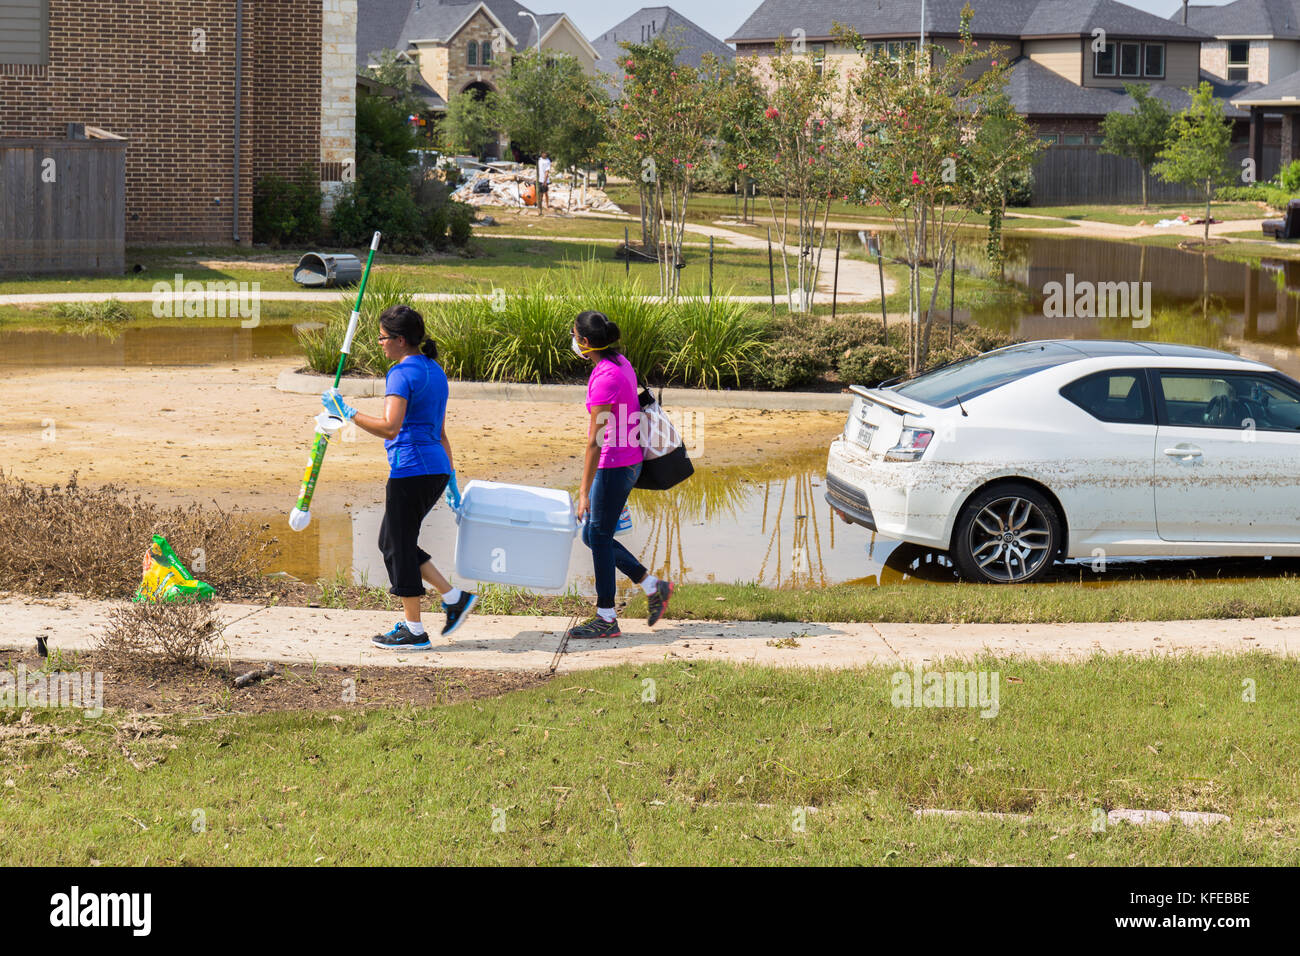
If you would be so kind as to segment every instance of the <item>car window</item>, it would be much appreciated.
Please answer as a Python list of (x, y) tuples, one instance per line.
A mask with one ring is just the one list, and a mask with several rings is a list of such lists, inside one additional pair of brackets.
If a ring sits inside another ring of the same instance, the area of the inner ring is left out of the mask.
[(1142, 424), (1154, 424), (1154, 417), (1146, 383), (1145, 373), (1141, 370), (1128, 369), (1099, 372), (1079, 379), (1061, 388), (1060, 392), (1067, 399), (1101, 421), (1113, 423)]
[(1271, 376), (1235, 373), (1201, 372), (1160, 372), (1160, 385), (1168, 424), (1184, 426), (1295, 432), (1300, 429), (1300, 391)]
[(1010, 347), (988, 353), (929, 372), (896, 387), (898, 393), (930, 405), (946, 408), (1026, 376), (1080, 357), (1079, 351), (1053, 343), (1045, 343)]

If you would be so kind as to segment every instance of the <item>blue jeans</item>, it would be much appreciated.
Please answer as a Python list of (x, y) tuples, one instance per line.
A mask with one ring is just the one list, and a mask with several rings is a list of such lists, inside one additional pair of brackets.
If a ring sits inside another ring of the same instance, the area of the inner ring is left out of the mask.
[(618, 519), (639, 476), (642, 465), (598, 469), (589, 492), (590, 513), (582, 531), (582, 540), (592, 551), (597, 593), (597, 607), (614, 608), (616, 595), (616, 568), (638, 584), (648, 571), (614, 536)]

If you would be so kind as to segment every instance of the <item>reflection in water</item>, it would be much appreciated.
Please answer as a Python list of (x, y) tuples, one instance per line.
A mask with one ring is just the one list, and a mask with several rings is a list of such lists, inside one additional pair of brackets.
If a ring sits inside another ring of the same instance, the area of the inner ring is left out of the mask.
[(149, 326), (73, 335), (53, 335), (40, 331), (0, 331), (0, 365), (13, 364), (31, 367), (71, 367), (94, 366), (126, 367), (159, 365), (168, 366), (202, 365), (301, 354), (291, 325), (261, 325), (252, 329), (241, 328), (237, 323), (230, 327)]
[[(1300, 378), (1300, 261), (1264, 259), (1256, 263), (1236, 262), (1170, 247), (1141, 245), (1096, 239), (1007, 236), (1005, 277), (1017, 287), (1019, 295), (994, 295), (968, 311), (974, 322), (1028, 339), (1053, 338), (1113, 338), (1175, 342), (1219, 348), (1273, 365), (1293, 377)], [(1048, 318), (1043, 314), (1044, 286), (1051, 282), (1065, 283), (1068, 273), (1076, 282), (1150, 282), (1153, 305), (1150, 327), (1136, 328), (1124, 318)], [(973, 236), (959, 240), (957, 256), (960, 269), (986, 275), (983, 239)], [(902, 245), (887, 235), (883, 248), (887, 255), (899, 255)]]
[[(700, 462), (692, 479), (666, 492), (636, 491), (630, 500), (633, 530), (619, 539), (651, 569), (678, 582), (758, 583), (768, 586), (812, 588), (848, 581), (890, 583), (932, 575), (932, 558), (888, 567), (888, 558), (899, 545), (857, 527), (840, 527), (823, 498), (825, 452), (815, 451), (777, 464), (711, 470)], [(314, 509), (312, 525), (299, 535), (288, 531), (283, 514), (256, 515), (256, 521), (270, 523), (282, 554), (275, 569), (310, 581), (350, 570), (354, 581), (385, 585), (387, 575), (376, 543), (383, 505), (376, 503), (347, 513)], [(452, 567), (456, 527), (451, 511), (443, 503), (426, 519), (420, 542), (444, 571)], [(590, 553), (577, 537), (571, 550), (569, 583), (584, 594), (595, 595)]]

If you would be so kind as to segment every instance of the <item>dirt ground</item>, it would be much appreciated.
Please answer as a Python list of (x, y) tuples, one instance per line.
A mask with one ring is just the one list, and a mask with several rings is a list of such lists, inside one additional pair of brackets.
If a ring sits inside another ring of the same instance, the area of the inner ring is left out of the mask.
[[(404, 706), (426, 706), (495, 696), (544, 684), (550, 675), (521, 671), (340, 666), (330, 665), (277, 665), (274, 675), (240, 688), (233, 686), (236, 677), (264, 666), (242, 661), (221, 662), (211, 668), (180, 668), (143, 672), (105, 665), (92, 653), (81, 653), (60, 665), (66, 671), (103, 673), (103, 708), (145, 714), (252, 714), (287, 711)], [(0, 650), (0, 669), (16, 675), (18, 666), (23, 665), (30, 680), (48, 663), (34, 652)]]
[[(120, 484), (164, 503), (194, 500), (255, 509), (292, 508), (307, 456), (318, 401), (311, 396), (281, 392), (274, 386), (280, 371), (300, 364), (300, 358), (283, 358), (229, 366), (23, 369), (4, 368), (0, 375), (7, 415), (0, 422), (0, 466), (20, 479), (44, 483), (62, 482), (75, 470), (84, 484)], [(580, 404), (461, 401), (450, 404), (447, 427), (462, 485), (471, 478), (534, 484), (578, 482), (586, 415)], [(842, 413), (693, 409), (705, 452), (696, 463), (708, 469), (768, 461), (827, 445), (842, 426)], [(316, 498), (318, 506), (335, 507), (358, 498), (370, 501), (381, 497), (388, 466), (380, 440), (359, 432), (356, 440), (331, 443)], [(357, 400), (358, 408), (378, 412), (380, 399)]]

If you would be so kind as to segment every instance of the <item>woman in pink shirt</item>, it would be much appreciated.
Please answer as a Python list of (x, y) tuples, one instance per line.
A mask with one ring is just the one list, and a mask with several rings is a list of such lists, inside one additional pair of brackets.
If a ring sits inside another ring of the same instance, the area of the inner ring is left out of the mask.
[(611, 638), (620, 636), (615, 609), (617, 568), (644, 589), (649, 603), (648, 624), (653, 625), (660, 619), (672, 595), (673, 585), (652, 575), (614, 536), (618, 519), (640, 474), (643, 457), (638, 431), (641, 417), (636, 372), (617, 347), (620, 335), (617, 325), (600, 312), (586, 310), (577, 316), (572, 332), (572, 349), (580, 356), (594, 362), (587, 389), (586, 406), (590, 416), (578, 510), (579, 520), (584, 520), (582, 539), (592, 550), (597, 592), (597, 615), (570, 630), (570, 638)]

